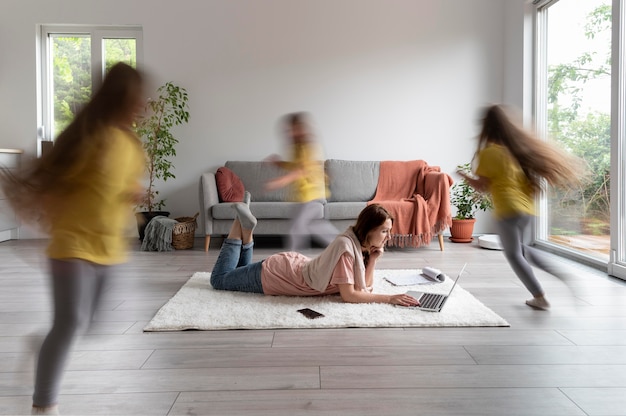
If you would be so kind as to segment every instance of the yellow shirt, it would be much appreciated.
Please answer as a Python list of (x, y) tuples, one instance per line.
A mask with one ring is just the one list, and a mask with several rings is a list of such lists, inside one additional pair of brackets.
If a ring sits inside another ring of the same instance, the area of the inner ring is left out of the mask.
[(529, 214), (534, 215), (535, 211), (533, 190), (525, 174), (518, 163), (504, 146), (494, 144), (490, 144), (480, 151), (478, 155), (478, 164), (475, 174), (490, 179), (490, 186), (489, 190), (494, 204), (494, 215), (499, 218), (505, 218), (521, 214)]
[(313, 200), (326, 198), (325, 177), (323, 161), (320, 158), (320, 152), (316, 143), (296, 143), (293, 148), (292, 161), (284, 166), (288, 169), (302, 169), (303, 173), (292, 185), (293, 199), (298, 202), (308, 202)]
[(133, 133), (112, 126), (99, 133), (105, 135), (105, 149), (92, 149), (93, 154), (85, 157), (86, 162), (68, 180), (67, 192), (60, 197), (50, 209), (51, 226), (50, 233), (51, 238), (47, 251), (49, 257), (55, 259), (77, 258), (104, 265), (122, 263), (126, 258), (127, 239), (123, 235), (134, 203), (131, 198), (132, 193), (141, 188), (140, 181), (144, 171), (145, 163), (144, 153), (140, 142)]

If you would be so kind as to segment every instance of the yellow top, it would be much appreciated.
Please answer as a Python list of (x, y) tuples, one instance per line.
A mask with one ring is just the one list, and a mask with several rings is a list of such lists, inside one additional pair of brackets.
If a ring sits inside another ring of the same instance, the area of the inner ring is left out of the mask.
[(494, 144), (490, 144), (478, 153), (478, 164), (475, 174), (490, 179), (489, 191), (491, 194), (494, 206), (494, 215), (498, 218), (505, 218), (521, 214), (529, 214), (534, 215), (535, 211), (533, 190), (525, 174), (518, 163), (504, 146)]
[(292, 183), (292, 198), (298, 202), (308, 202), (313, 200), (326, 198), (325, 177), (323, 162), (320, 157), (320, 152), (318, 147), (315, 143), (307, 142), (302, 143), (297, 143), (293, 145), (293, 150), (292, 161), (282, 166), (289, 170), (295, 170), (300, 169), (303, 173)]
[(145, 166), (144, 153), (139, 139), (132, 132), (109, 126), (99, 134), (106, 135), (103, 149), (94, 146), (90, 155), (85, 155), (85, 162), (68, 179), (68, 188), (50, 208), (51, 227), (50, 232), (51, 239), (47, 251), (49, 257), (55, 259), (77, 258), (99, 264), (107, 265), (121, 263), (126, 259), (126, 240), (123, 235), (131, 210), (134, 205), (132, 195), (142, 188), (140, 182)]

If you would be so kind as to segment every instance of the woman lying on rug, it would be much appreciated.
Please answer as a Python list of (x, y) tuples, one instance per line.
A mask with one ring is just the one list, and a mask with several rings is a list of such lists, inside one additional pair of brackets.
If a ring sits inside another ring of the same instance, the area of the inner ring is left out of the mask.
[(385, 244), (389, 239), (394, 218), (380, 205), (376, 204), (369, 205), (361, 211), (355, 225), (338, 235), (318, 257), (311, 259), (297, 252), (281, 252), (270, 256), (263, 261), (252, 263), (253, 245), (253, 231), (257, 222), (246, 202), (232, 204), (237, 214), (230, 231), (222, 246), (212, 273), (210, 281), (214, 289), (259, 293), (270, 295), (314, 296), (339, 293), (344, 302), (353, 303), (386, 303), (404, 306), (414, 306), (419, 305), (417, 300), (405, 294), (388, 295), (372, 293), (375, 265), (379, 257), (383, 254)]

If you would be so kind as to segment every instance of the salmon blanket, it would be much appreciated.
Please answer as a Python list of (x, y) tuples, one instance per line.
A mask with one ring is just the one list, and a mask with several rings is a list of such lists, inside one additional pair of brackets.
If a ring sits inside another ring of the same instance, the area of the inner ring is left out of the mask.
[(423, 160), (412, 161), (380, 161), (380, 171), (376, 193), (373, 200), (368, 201), (368, 205), (374, 203), (381, 204), (394, 218), (391, 240), (388, 245), (402, 247), (417, 247), (429, 244), (434, 236), (451, 226), (450, 190), (453, 180), (448, 174), (441, 172), (439, 167), (429, 165)]

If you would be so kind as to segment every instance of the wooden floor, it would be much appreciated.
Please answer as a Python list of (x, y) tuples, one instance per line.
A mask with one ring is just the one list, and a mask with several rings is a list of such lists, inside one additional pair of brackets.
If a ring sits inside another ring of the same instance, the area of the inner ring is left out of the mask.
[[(135, 241), (131, 261), (121, 268), (112, 282), (91, 330), (77, 342), (64, 378), (60, 408), (62, 415), (430, 415), (566, 416), (583, 415), (626, 415), (626, 283), (589, 268), (559, 260), (569, 275), (564, 281), (537, 270), (553, 308), (549, 312), (534, 310), (523, 304), (529, 296), (506, 263), (502, 252), (480, 249), (474, 244), (448, 244), (442, 253), (436, 243), (420, 249), (389, 250), (379, 262), (379, 268), (419, 268), (429, 264), (453, 275), (465, 261), (469, 264), (461, 285), (512, 325), (508, 328), (356, 329), (316, 330), (244, 330), (161, 333), (142, 333), (142, 328), (195, 271), (210, 271), (216, 259), (217, 247), (204, 254), (200, 238), (192, 250), (158, 253), (140, 252)], [(29, 413), (33, 374), (33, 350), (49, 326), (51, 306), (42, 240), (23, 240), (0, 243), (0, 415)], [(258, 242), (255, 258), (260, 259), (281, 248), (274, 241)]]

